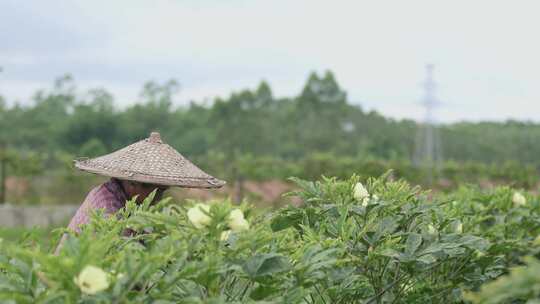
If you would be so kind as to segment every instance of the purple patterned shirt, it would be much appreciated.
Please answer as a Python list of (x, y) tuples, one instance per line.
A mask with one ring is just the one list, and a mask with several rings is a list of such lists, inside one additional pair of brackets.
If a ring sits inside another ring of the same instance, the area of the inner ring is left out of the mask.
[[(105, 215), (111, 215), (116, 213), (120, 209), (124, 207), (127, 200), (127, 197), (118, 179), (112, 178), (109, 181), (92, 189), (87, 196), (68, 225), (69, 229), (75, 232), (80, 232), (80, 226), (88, 223), (90, 219), (89, 213), (93, 209), (104, 209)], [(68, 236), (67, 232), (61, 238), (53, 254), (58, 255), (62, 247)], [(135, 233), (131, 230), (127, 229), (122, 233), (125, 235), (132, 235)]]
[(109, 181), (91, 190), (80, 207), (79, 208), (74, 216), (69, 223), (68, 228), (76, 232), (80, 232), (80, 226), (88, 223), (90, 218), (89, 219), (90, 210), (95, 209), (104, 209), (104, 214), (109, 215), (114, 214), (120, 209), (124, 207), (127, 199), (123, 189), (118, 179), (112, 178)]

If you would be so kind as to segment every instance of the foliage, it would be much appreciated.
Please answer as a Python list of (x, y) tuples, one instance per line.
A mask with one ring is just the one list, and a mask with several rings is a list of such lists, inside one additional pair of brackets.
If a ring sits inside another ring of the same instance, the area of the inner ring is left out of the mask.
[[(77, 89), (74, 79), (69, 75), (58, 79), (51, 89), (38, 91), (32, 100), (21, 103), (0, 103), (0, 142), (19, 150), (30, 150), (48, 155), (55, 152), (73, 153), (80, 157), (89, 148), (91, 154), (103, 149), (110, 151), (146, 137), (152, 129), (162, 132), (165, 139), (189, 157), (202, 156), (211, 150), (223, 153), (231, 160), (240, 155), (270, 156), (286, 159), (302, 159), (314, 152), (357, 158), (374, 157), (385, 160), (411, 160), (413, 156), (417, 126), (413, 121), (388, 119), (375, 112), (364, 111), (362, 107), (349, 101), (346, 93), (330, 71), (320, 76), (315, 72), (310, 75), (299, 95), (286, 98), (276, 98), (265, 81), (253, 90), (243, 90), (215, 100), (179, 106), (174, 98), (180, 87), (174, 79), (163, 83), (148, 82), (143, 86), (139, 99), (122, 108), (112, 94), (101, 88), (82, 92)], [(510, 160), (517, 163), (539, 165), (537, 156), (540, 151), (540, 144), (535, 140), (540, 133), (540, 125), (510, 121), (503, 123), (459, 123), (439, 126), (444, 143), (442, 154), (448, 159), (461, 163), (467, 161), (498, 164)], [(82, 150), (83, 145), (91, 145)]]
[(378, 176), (393, 167), (396, 177), (407, 179), (410, 183), (430, 186), (439, 189), (452, 189), (463, 183), (483, 181), (496, 184), (505, 183), (530, 189), (538, 184), (538, 155), (540, 144), (535, 140), (540, 133), (540, 125), (511, 121), (500, 123), (460, 123), (437, 126), (442, 134), (442, 153), (447, 160), (436, 175), (434, 184), (429, 184), (425, 173), (411, 165), (416, 138), (417, 126), (413, 121), (388, 119), (373, 111), (369, 112), (349, 100), (345, 91), (330, 71), (321, 75), (312, 73), (297, 96), (279, 98), (274, 95), (268, 83), (263, 81), (254, 89), (244, 89), (225, 97), (179, 105), (175, 97), (181, 87), (175, 80), (162, 83), (149, 82), (144, 85), (138, 99), (122, 107), (106, 89), (98, 88), (84, 92), (78, 89), (73, 78), (67, 75), (58, 79), (51, 88), (36, 92), (33, 99), (20, 102), (7, 102), (0, 98), (0, 146), (6, 144), (8, 153), (0, 152), (0, 159), (7, 158), (7, 175), (28, 177), (32, 194), (15, 201), (8, 191), (7, 198), (12, 203), (69, 202), (78, 202), (94, 179), (77, 178), (77, 185), (66, 195), (62, 182), (73, 177), (71, 162), (66, 162), (64, 158), (91, 157), (110, 152), (148, 136), (151, 131), (160, 131), (167, 142), (212, 174), (232, 182), (239, 179), (283, 179), (293, 175), (314, 180), (322, 174), (346, 178), (355, 172), (364, 172), (365, 176)]
[(41, 248), (48, 250), (51, 240), (55, 238), (54, 233), (50, 232), (51, 228), (46, 228), (34, 227), (30, 228), (14, 227), (0, 227), (0, 239), (2, 239), (2, 242), (9, 242), (21, 245), (29, 246), (39, 244)]
[[(365, 179), (371, 176), (379, 176), (390, 170), (395, 178), (403, 178), (412, 184), (425, 185), (427, 181), (424, 170), (415, 166), (407, 160), (387, 160), (371, 157), (341, 157), (337, 155), (326, 153), (314, 153), (296, 160), (267, 156), (254, 156), (249, 154), (237, 156), (235, 161), (228, 158), (223, 154), (213, 153), (193, 159), (204, 168), (211, 168), (214, 174), (228, 180), (234, 180), (236, 176), (229, 170), (231, 166), (236, 168), (235, 175), (254, 180), (285, 179), (291, 176), (296, 176), (306, 179), (316, 179), (323, 174), (343, 178), (348, 178), (356, 172), (362, 172), (360, 178)], [(451, 161), (441, 163), (440, 171), (434, 175), (435, 182), (430, 186), (439, 190), (453, 190), (464, 184), (476, 184), (483, 181), (497, 185), (502, 184), (531, 189), (540, 181), (534, 166), (526, 166), (513, 162), (507, 162), (496, 165), (469, 162), (465, 163), (458, 163)]]
[[(391, 181), (386, 175), (359, 185), (359, 175), (346, 180), (327, 178), (314, 182), (294, 178), (299, 190), (290, 194), (301, 198), (303, 202), (299, 207), (290, 206), (271, 213), (258, 213), (247, 205), (233, 206), (230, 202), (214, 201), (207, 207), (193, 200), (179, 206), (166, 199), (153, 205), (150, 197), (140, 206), (131, 201), (114, 217), (104, 217), (99, 213), (94, 214), (91, 222), (78, 235), (70, 234), (58, 255), (52, 255), (39, 244), (3, 242), (0, 248), (0, 297), (4, 302), (29, 303), (364, 303), (459, 303), (463, 301), (463, 290), (472, 299), (481, 288), (482, 292), (500, 292), (491, 284), (517, 284), (530, 292), (515, 292), (485, 303), (500, 303), (512, 299), (532, 299), (537, 295), (534, 272), (519, 268), (505, 277), (511, 267), (520, 265), (523, 257), (538, 254), (533, 236), (538, 233), (539, 206), (535, 198), (527, 196), (527, 204), (513, 205), (511, 188), (501, 188), (489, 193), (464, 188), (453, 195), (431, 198), (431, 194), (401, 181)], [(537, 262), (530, 259), (526, 262), (535, 267)], [(523, 272), (528, 272), (529, 280), (522, 277)]]
[(465, 297), (475, 303), (491, 304), (506, 303), (512, 301), (520, 303), (526, 303), (531, 304), (540, 303), (540, 260), (529, 257), (525, 259), (526, 265), (512, 268), (509, 275), (500, 278), (483, 286), (480, 292), (476, 294), (468, 293)]
[(336, 291), (327, 293), (324, 301), (331, 303), (351, 303), (359, 299), (369, 303), (439, 303), (444, 301), (455, 302), (460, 300), (460, 290), (466, 282), (468, 286), (479, 285), (490, 279), (477, 261), (477, 252), (485, 252), (491, 245), (486, 239), (456, 230), (451, 226), (460, 218), (449, 217), (443, 212), (442, 203), (426, 201), (426, 195), (417, 188), (411, 188), (404, 182), (386, 182), (382, 179), (369, 181), (366, 187), (372, 197), (367, 201), (357, 202), (351, 192), (359, 178), (353, 178), (349, 181), (339, 182), (334, 179), (327, 179), (322, 182), (297, 181), (303, 190), (299, 193), (306, 204), (301, 208), (289, 208), (273, 221), (273, 229), (278, 230), (288, 227), (295, 227), (300, 242), (316, 241), (330, 244), (346, 252), (342, 268), (344, 272), (342, 280), (330, 279), (323, 285), (323, 289)]

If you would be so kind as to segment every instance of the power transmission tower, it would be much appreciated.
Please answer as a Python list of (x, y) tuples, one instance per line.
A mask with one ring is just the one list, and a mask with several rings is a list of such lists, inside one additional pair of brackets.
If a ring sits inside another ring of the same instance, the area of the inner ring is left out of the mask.
[(6, 200), (6, 178), (7, 176), (6, 171), (7, 165), (6, 163), (7, 161), (5, 145), (4, 143), (0, 142), (0, 204), (4, 204)]
[[(4, 142), (2, 142), (4, 141), (0, 142), (0, 204), (4, 204), (6, 200), (6, 179), (7, 175), (6, 173), (7, 165), (6, 146)], [(3, 70), (3, 69), (0, 65), (0, 74)]]
[(439, 169), (442, 161), (441, 140), (436, 126), (436, 122), (434, 110), (440, 103), (435, 94), (436, 88), (436, 84), (433, 77), (434, 65), (429, 63), (426, 67), (426, 77), (423, 83), (424, 95), (421, 101), (422, 106), (425, 108), (425, 119), (423, 123), (419, 123), (416, 139), (415, 152), (413, 161), (415, 166), (425, 170), (427, 181), (430, 185), (433, 181), (433, 176)]

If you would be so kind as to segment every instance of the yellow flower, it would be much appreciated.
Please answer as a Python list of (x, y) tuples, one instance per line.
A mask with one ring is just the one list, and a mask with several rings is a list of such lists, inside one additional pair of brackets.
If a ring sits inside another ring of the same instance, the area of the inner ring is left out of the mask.
[(91, 295), (95, 294), (101, 291), (106, 290), (109, 286), (107, 275), (102, 269), (91, 265), (87, 265), (79, 274), (78, 276), (73, 279), (75, 283), (80, 289), (83, 293)]
[(353, 195), (354, 199), (360, 202), (361, 201), (365, 203), (369, 196), (369, 194), (367, 190), (363, 185), (363, 184), (359, 182), (354, 186)]
[(227, 241), (229, 238), (232, 232), (231, 230), (225, 230), (227, 231), (223, 231), (220, 236), (220, 240), (223, 241)]
[(526, 205), (527, 202), (525, 197), (519, 192), (515, 192), (513, 195), (512, 199), (514, 206), (518, 207), (521, 206)]
[(241, 210), (239, 209), (235, 209), (230, 212), (228, 219), (228, 224), (232, 231), (237, 232), (247, 230), (249, 229), (249, 223), (245, 219), (243, 214)]
[(188, 218), (193, 225), (197, 228), (200, 229), (204, 227), (209, 225), (211, 221), (211, 219), (207, 214), (210, 210), (210, 206), (205, 204), (196, 204), (196, 205), (188, 210), (187, 214)]

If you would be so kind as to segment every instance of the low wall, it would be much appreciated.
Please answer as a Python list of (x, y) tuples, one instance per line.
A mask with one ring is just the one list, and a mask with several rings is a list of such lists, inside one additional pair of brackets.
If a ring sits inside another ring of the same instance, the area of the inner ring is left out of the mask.
[(30, 227), (37, 226), (44, 227), (65, 224), (75, 213), (79, 206), (75, 205), (36, 206), (24, 206), (0, 205), (0, 226), (5, 227)]

